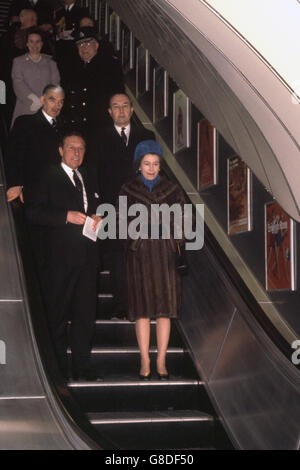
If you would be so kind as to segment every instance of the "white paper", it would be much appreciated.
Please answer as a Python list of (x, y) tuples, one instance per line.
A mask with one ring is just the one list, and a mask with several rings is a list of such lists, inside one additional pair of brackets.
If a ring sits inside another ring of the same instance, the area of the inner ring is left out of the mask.
[(96, 242), (97, 238), (98, 231), (102, 222), (102, 221), (99, 222), (96, 227), (96, 231), (93, 231), (92, 227), (94, 223), (94, 221), (91, 217), (87, 216), (86, 219), (83, 229), (83, 235)]

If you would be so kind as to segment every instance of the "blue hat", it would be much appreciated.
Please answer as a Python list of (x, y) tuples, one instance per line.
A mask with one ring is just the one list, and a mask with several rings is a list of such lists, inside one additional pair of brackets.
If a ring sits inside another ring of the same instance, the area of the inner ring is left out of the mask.
[(143, 157), (144, 155), (149, 154), (153, 154), (157, 155), (160, 157), (164, 156), (163, 155), (163, 150), (160, 144), (157, 142), (153, 140), (147, 140), (140, 142), (136, 147), (134, 155), (134, 162), (135, 162)]

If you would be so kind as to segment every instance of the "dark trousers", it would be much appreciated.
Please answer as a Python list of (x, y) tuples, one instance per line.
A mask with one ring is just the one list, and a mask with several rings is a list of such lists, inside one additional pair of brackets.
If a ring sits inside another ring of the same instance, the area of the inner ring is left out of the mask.
[(72, 365), (73, 373), (80, 374), (84, 373), (88, 367), (94, 330), (94, 324), (96, 315), (97, 295), (97, 272), (96, 267), (87, 264), (69, 269), (59, 265), (52, 265), (48, 271), (48, 284), (46, 298), (49, 326), (55, 349), (61, 369), (65, 373), (67, 369), (68, 320), (71, 320), (70, 333), (70, 345), (72, 352)]
[(125, 274), (124, 251), (123, 246), (119, 240), (104, 240), (102, 248), (105, 253), (103, 261), (104, 266), (110, 271), (111, 289), (114, 299), (114, 313), (124, 315), (127, 311), (127, 296), (126, 289)]

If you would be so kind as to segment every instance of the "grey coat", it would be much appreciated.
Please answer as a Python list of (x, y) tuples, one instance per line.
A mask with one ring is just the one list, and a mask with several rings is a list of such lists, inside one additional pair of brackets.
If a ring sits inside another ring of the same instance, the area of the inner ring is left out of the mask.
[(33, 102), (28, 96), (32, 94), (39, 98), (42, 94), (44, 87), (49, 84), (53, 84), (56, 85), (60, 83), (60, 75), (56, 64), (49, 55), (41, 54), (41, 59), (39, 62), (35, 62), (30, 58), (29, 53), (15, 58), (13, 62), (12, 73), (13, 88), (16, 95), (16, 103), (13, 116), (12, 125), (17, 116), (28, 114), (33, 114), (39, 109), (36, 107), (32, 107)]

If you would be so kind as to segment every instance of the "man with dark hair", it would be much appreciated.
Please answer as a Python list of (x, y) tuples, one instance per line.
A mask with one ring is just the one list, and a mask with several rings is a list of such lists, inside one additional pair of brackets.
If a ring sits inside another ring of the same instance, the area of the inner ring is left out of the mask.
[(89, 362), (96, 310), (97, 290), (97, 244), (83, 235), (83, 227), (89, 215), (92, 219), (92, 230), (96, 231), (96, 226), (102, 219), (95, 214), (99, 201), (96, 187), (80, 167), (83, 161), (85, 152), (85, 141), (79, 132), (69, 132), (62, 140), (59, 146), (59, 151), (61, 162), (47, 170), (41, 177), (30, 193), (29, 200), (27, 204), (27, 215), (30, 223), (34, 226), (40, 226), (44, 228), (45, 234), (43, 241), (46, 255), (46, 269), (47, 287), (45, 296), (49, 325), (57, 357), (63, 373), (67, 372), (67, 332), (68, 320), (71, 319), (70, 336), (70, 343), (72, 351), (72, 371), (74, 379), (91, 379), (91, 372)]
[(103, 47), (99, 41), (95, 29), (91, 27), (84, 27), (75, 32), (75, 38), (78, 54), (76, 59), (69, 70), (62, 73), (62, 83), (67, 92), (65, 109), (66, 117), (73, 127), (79, 127), (83, 132), (89, 131), (89, 133), (99, 129), (109, 122), (109, 117), (107, 113), (109, 98), (114, 92), (124, 92), (124, 84), (122, 70), (119, 60), (110, 53), (107, 47)]
[[(134, 176), (133, 161), (134, 151), (137, 144), (144, 140), (155, 140), (154, 133), (140, 125), (139, 127), (132, 119), (134, 109), (130, 99), (125, 93), (118, 93), (111, 96), (109, 103), (108, 114), (111, 118), (111, 124), (102, 130), (98, 128), (98, 133), (93, 136), (91, 144), (91, 150), (90, 157), (93, 162), (93, 166), (98, 168), (97, 172), (100, 192), (102, 202), (115, 205), (122, 185)], [(124, 260), (122, 244), (117, 240), (105, 240), (105, 251), (109, 253), (109, 258), (103, 262), (108, 263), (108, 267), (111, 272), (114, 300), (115, 305), (114, 310), (117, 315), (123, 317), (127, 309), (124, 280), (124, 269), (123, 262)]]

